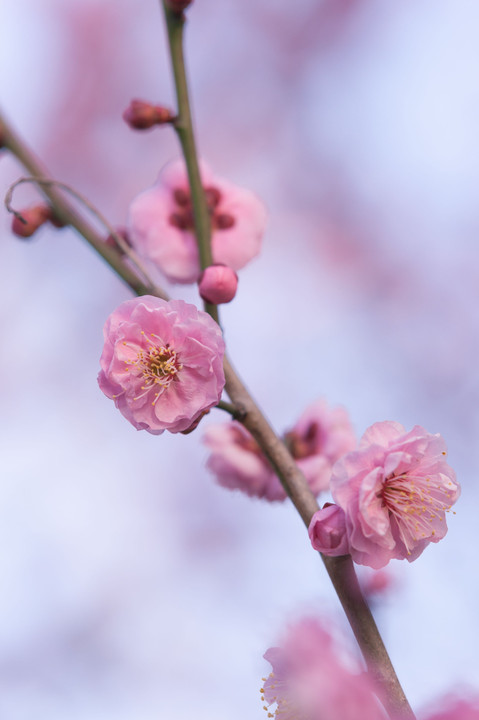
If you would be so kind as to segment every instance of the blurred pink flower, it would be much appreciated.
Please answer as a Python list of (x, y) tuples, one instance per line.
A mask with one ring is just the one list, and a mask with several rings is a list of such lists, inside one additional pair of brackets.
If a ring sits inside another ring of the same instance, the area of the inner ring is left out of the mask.
[(440, 703), (436, 703), (441, 708), (438, 712), (434, 712), (420, 717), (424, 720), (479, 720), (479, 697), (466, 699), (450, 696), (441, 700)]
[[(186, 168), (183, 160), (178, 160), (166, 166), (160, 174), (155, 185), (142, 193), (131, 204), (129, 214), (129, 231), (133, 245), (141, 255), (155, 263), (171, 282), (190, 283), (198, 280), (200, 273), (199, 255), (194, 235), (194, 222)], [(215, 177), (205, 163), (201, 163), (200, 169), (211, 219), (212, 233), (212, 251), (214, 263), (223, 263), (236, 271), (242, 268), (259, 253), (261, 241), (266, 226), (266, 212), (262, 203), (252, 192)]]
[[(305, 619), (288, 629), (282, 648), (270, 648), (263, 657), (272, 665), (272, 671), (268, 678), (263, 678), (264, 684), (261, 690), (265, 710), (270, 710), (267, 715), (282, 720), (372, 720), (379, 720), (385, 717), (375, 696), (372, 683), (366, 673), (354, 674), (347, 669), (340, 660), (329, 634), (317, 620)], [(276, 705), (273, 714), (269, 708)]]
[(370, 605), (376, 604), (386, 599), (389, 594), (398, 590), (399, 584), (398, 578), (386, 569), (373, 570), (364, 568), (363, 572), (359, 577), (361, 589), (366, 599)]
[(438, 542), (447, 532), (445, 515), (459, 496), (460, 490), (454, 472), (445, 460), (446, 450), (444, 441), (439, 434), (432, 435), (418, 425), (407, 433), (401, 424), (393, 422), (378, 422), (369, 428), (362, 437), (358, 451), (349, 453), (337, 462), (333, 469), (331, 480), (331, 492), (336, 503), (344, 510), (351, 554), (355, 562), (378, 569), (385, 565), (393, 558), (415, 560), (430, 542)]
[(185, 431), (206, 411), (219, 401), (225, 383), (222, 362), (224, 351), (224, 343), (219, 326), (209, 316), (192, 305), (179, 300), (165, 301), (149, 295), (123, 302), (109, 317), (104, 328), (105, 343), (100, 362), (102, 368), (98, 377), (100, 388), (116, 405), (125, 417), (138, 429), (145, 429), (154, 434), (160, 434), (167, 429), (174, 433)]
[[(356, 439), (346, 411), (342, 408), (329, 408), (325, 400), (321, 399), (307, 408), (291, 431), (285, 434), (284, 439), (298, 465), (303, 472), (313, 492), (317, 494), (328, 489), (332, 466), (339, 457), (356, 446)], [(286, 498), (286, 494), (280, 482), (271, 469), (261, 450), (251, 435), (239, 422), (234, 421), (227, 424), (209, 426), (204, 435), (204, 442), (211, 452), (207, 465), (222, 486), (231, 489), (238, 489), (251, 496), (259, 497), (271, 501), (281, 501)]]

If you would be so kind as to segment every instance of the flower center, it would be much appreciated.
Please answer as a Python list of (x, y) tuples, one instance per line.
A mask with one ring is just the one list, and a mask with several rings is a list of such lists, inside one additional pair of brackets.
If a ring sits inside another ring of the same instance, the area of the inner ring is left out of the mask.
[(138, 401), (154, 388), (156, 391), (151, 405), (155, 405), (158, 398), (177, 377), (182, 367), (176, 352), (169, 344), (163, 345), (160, 338), (152, 332), (149, 337), (142, 331), (148, 346), (139, 350), (134, 360), (125, 361), (126, 369), (135, 368), (138, 376), (142, 378), (141, 394), (133, 399)]
[(436, 534), (437, 525), (444, 522), (444, 514), (450, 511), (455, 498), (455, 489), (451, 480), (438, 481), (429, 477), (419, 476), (404, 473), (398, 476), (392, 475), (385, 480), (379, 495), (390, 514), (396, 518), (400, 536), (406, 547), (408, 554), (411, 554), (411, 549), (417, 541)]
[[(176, 188), (173, 192), (173, 199), (176, 206), (174, 211), (169, 215), (169, 224), (181, 230), (194, 230), (194, 218), (190, 192), (181, 188)], [(234, 226), (236, 221), (234, 217), (228, 213), (223, 213), (219, 211), (219, 207), (222, 197), (221, 192), (215, 187), (204, 188), (208, 211), (210, 215), (212, 230), (221, 230), (228, 229)]]

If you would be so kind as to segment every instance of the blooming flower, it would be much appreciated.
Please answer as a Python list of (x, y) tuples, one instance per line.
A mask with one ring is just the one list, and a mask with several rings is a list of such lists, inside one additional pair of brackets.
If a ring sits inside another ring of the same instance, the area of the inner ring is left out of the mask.
[(102, 368), (98, 377), (100, 387), (107, 397), (112, 398), (120, 411), (137, 429), (145, 429), (154, 434), (161, 434), (166, 428), (172, 432), (182, 432), (189, 429), (200, 416), (219, 401), (225, 383), (222, 363), (224, 344), (219, 326), (209, 316), (192, 305), (179, 300), (166, 301), (152, 296), (143, 296), (123, 303), (109, 316), (104, 328), (105, 343), (100, 362)]
[[(133, 201), (129, 213), (129, 231), (133, 245), (139, 253), (156, 264), (171, 282), (188, 283), (196, 281), (200, 274), (199, 254), (194, 234), (194, 225), (190, 191), (184, 162), (180, 160), (166, 166), (159, 176), (155, 185), (142, 193)], [(212, 234), (212, 253), (214, 262), (224, 264), (236, 271), (243, 267), (258, 254), (266, 223), (266, 214), (264, 206), (252, 192), (215, 177), (206, 165), (201, 163), (201, 175), (211, 220)]]
[(353, 674), (341, 662), (330, 635), (317, 620), (305, 619), (290, 628), (281, 647), (271, 648), (263, 656), (272, 666), (272, 673), (264, 681), (261, 698), (269, 717), (278, 720), (380, 720), (384, 715), (375, 696), (372, 683), (366, 674)]
[[(324, 400), (320, 400), (307, 408), (291, 431), (285, 433), (284, 440), (305, 476), (313, 492), (317, 494), (327, 489), (333, 464), (342, 455), (356, 446), (356, 440), (347, 413), (343, 408), (330, 409)], [(271, 501), (280, 501), (286, 499), (286, 494), (280, 482), (270, 467), (260, 448), (250, 434), (240, 423), (234, 421), (228, 424), (209, 426), (204, 435), (204, 442), (211, 451), (207, 466), (215, 475), (220, 485), (232, 489), (238, 489), (251, 496), (259, 497)]]
[(430, 542), (438, 542), (447, 532), (445, 515), (459, 496), (460, 490), (454, 472), (445, 460), (446, 450), (444, 441), (439, 434), (432, 435), (418, 425), (407, 433), (403, 426), (394, 422), (379, 422), (370, 427), (362, 437), (358, 451), (349, 453), (339, 460), (333, 468), (330, 485), (333, 499), (344, 512), (350, 553), (354, 561), (377, 569), (383, 567), (393, 558), (415, 560)]

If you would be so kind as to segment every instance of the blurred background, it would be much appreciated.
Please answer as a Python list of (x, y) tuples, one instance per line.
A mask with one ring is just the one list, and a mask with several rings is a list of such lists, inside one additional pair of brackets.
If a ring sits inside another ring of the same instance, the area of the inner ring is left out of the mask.
[[(359, 437), (372, 422), (388, 419), (442, 433), (464, 491), (446, 538), (412, 564), (391, 562), (392, 587), (376, 608), (377, 620), (406, 692), (416, 710), (445, 692), (479, 684), (476, 546), (478, 492), (479, 222), (479, 85), (478, 4), (469, 0), (419, 0), (388, 4), (380, 0), (196, 0), (189, 13), (187, 57), (200, 151), (217, 173), (260, 194), (271, 217), (262, 255), (241, 273), (238, 296), (222, 313), (227, 342), (238, 369), (279, 432), (290, 428), (308, 404), (321, 396), (348, 409)], [(0, 718), (7, 720), (116, 720), (264, 718), (258, 691), (269, 666), (261, 655), (278, 640), (286, 624), (304, 614), (319, 614), (341, 629), (344, 623), (328, 580), (290, 505), (269, 505), (219, 488), (205, 470), (206, 452), (201, 443), (202, 427), (188, 437), (135, 432), (97, 387), (103, 322), (130, 292), (73, 232), (43, 229), (28, 243), (14, 238), (6, 211), (0, 213), (2, 351), (0, 355)], [(132, 97), (173, 105), (173, 90), (162, 17), (157, 0), (4, 0), (1, 13), (0, 84), (2, 109), (58, 179), (72, 184), (98, 206), (114, 224), (123, 225), (131, 198), (153, 183), (161, 167), (179, 152), (170, 128), (135, 134), (120, 118)], [(23, 172), (14, 159), (0, 154), (0, 194)], [(28, 206), (38, 195), (24, 186), (16, 194), (16, 207)], [(196, 303), (196, 288), (176, 288), (171, 293)], [(214, 410), (202, 424), (228, 421)]]

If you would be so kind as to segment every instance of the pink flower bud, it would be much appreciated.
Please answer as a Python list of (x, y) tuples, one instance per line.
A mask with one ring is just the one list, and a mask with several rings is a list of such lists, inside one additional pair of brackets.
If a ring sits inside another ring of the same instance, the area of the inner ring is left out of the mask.
[(172, 111), (165, 107), (138, 100), (132, 100), (130, 104), (123, 114), (123, 118), (128, 125), (133, 129), (142, 130), (151, 128), (156, 125), (165, 124), (171, 122), (174, 118)]
[(221, 304), (230, 302), (235, 297), (238, 283), (238, 275), (229, 267), (222, 264), (215, 264), (206, 268), (201, 275), (199, 281), (199, 293), (204, 301), (214, 304)]
[(193, 0), (166, 0), (166, 4), (169, 9), (173, 12), (177, 14), (181, 14), (188, 6), (192, 4)]
[(22, 222), (19, 217), (15, 216), (12, 221), (12, 232), (19, 237), (28, 238), (32, 236), (36, 231), (40, 227), (46, 222), (51, 219), (52, 214), (50, 208), (46, 204), (42, 204), (20, 211), (20, 216), (27, 222)]
[(311, 542), (314, 549), (326, 555), (335, 557), (336, 556), (345, 555), (349, 553), (349, 546), (346, 528), (346, 520), (344, 511), (338, 506), (334, 504), (326, 503), (323, 508), (314, 513), (308, 531)]

